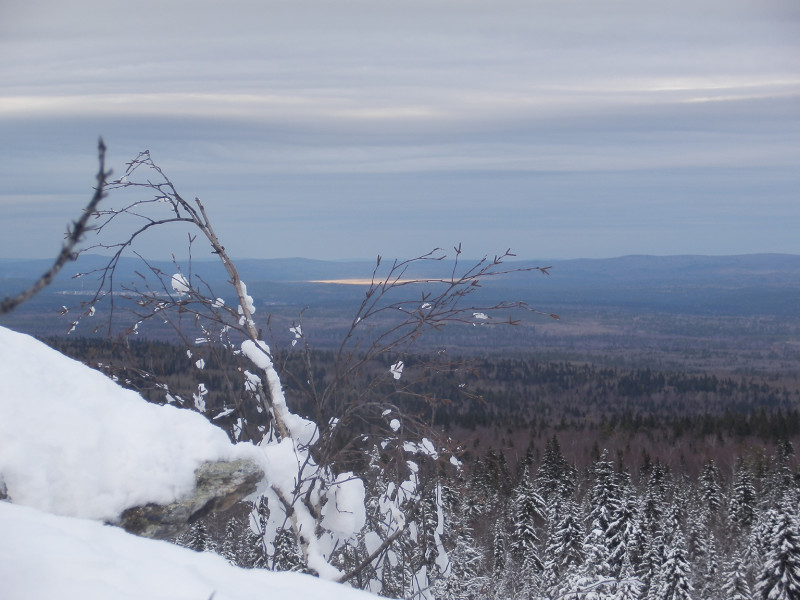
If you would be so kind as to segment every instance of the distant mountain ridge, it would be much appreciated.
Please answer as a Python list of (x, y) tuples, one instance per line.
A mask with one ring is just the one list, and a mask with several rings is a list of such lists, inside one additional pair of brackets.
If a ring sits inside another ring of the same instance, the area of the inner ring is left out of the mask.
[[(678, 255), (674, 256), (633, 255), (607, 259), (581, 259), (542, 261), (510, 260), (503, 265), (511, 270), (534, 266), (549, 267), (549, 277), (536, 272), (518, 271), (489, 281), (474, 296), (488, 305), (503, 300), (522, 300), (552, 312), (571, 310), (612, 310), (643, 314), (648, 312), (705, 315), (751, 315), (764, 314), (800, 318), (800, 255), (778, 254), (749, 254), (733, 256)], [(254, 296), (269, 304), (355, 306), (363, 296), (362, 287), (333, 285), (317, 282), (336, 280), (369, 280), (375, 268), (375, 261), (329, 261), (300, 258), (242, 259), (235, 261), (241, 276)], [(51, 261), (0, 259), (0, 296), (16, 293), (31, 283), (50, 266)], [(99, 256), (84, 256), (77, 262), (67, 266), (48, 290), (48, 294), (73, 291), (88, 292), (94, 284), (92, 277), (72, 279), (73, 273), (102, 268), (106, 259)], [(205, 260), (181, 265), (183, 274), (198, 275), (219, 294), (226, 290), (228, 277), (220, 261)], [(168, 277), (179, 269), (171, 261), (145, 263), (136, 258), (126, 258), (120, 261), (116, 282), (134, 282), (152, 266)], [(406, 277), (428, 279), (448, 278), (453, 269), (452, 261), (418, 261), (409, 266)], [(385, 277), (394, 261), (383, 260), (377, 278)], [(457, 272), (462, 273), (476, 263), (463, 259)]]

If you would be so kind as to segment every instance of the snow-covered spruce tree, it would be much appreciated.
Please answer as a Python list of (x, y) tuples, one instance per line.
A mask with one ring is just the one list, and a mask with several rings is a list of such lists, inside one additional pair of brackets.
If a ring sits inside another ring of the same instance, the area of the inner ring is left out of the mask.
[(625, 562), (632, 566), (638, 565), (641, 553), (640, 547), (642, 535), (640, 528), (638, 510), (638, 501), (633, 490), (625, 490), (625, 497), (620, 503), (613, 519), (609, 524), (609, 528), (607, 532), (607, 543), (609, 550), (609, 563), (613, 575), (621, 577), (622, 567)]
[(536, 477), (537, 485), (543, 498), (548, 502), (552, 499), (571, 498), (575, 493), (577, 473), (576, 469), (565, 460), (558, 441), (555, 435), (546, 442), (545, 450)]
[(728, 562), (722, 576), (721, 597), (725, 600), (753, 600), (753, 597), (747, 573), (747, 568), (741, 552), (737, 550), (733, 554), (731, 558)]
[(698, 490), (701, 500), (701, 504), (710, 523), (713, 526), (723, 504), (722, 497), (722, 473), (713, 460), (706, 463), (698, 479)]
[(263, 537), (249, 527), (244, 527), (241, 533), (237, 550), (237, 564), (242, 567), (247, 568), (266, 568), (265, 555)]
[(668, 505), (667, 503), (671, 484), (669, 471), (661, 464), (655, 464), (649, 471), (645, 488), (640, 504), (639, 514), (642, 537), (640, 544), (640, 563), (637, 570), (637, 574), (644, 584), (644, 590), (648, 597), (658, 586), (658, 580), (662, 570), (661, 567), (666, 559), (665, 521)]
[(470, 598), (484, 597), (488, 579), (482, 575), (482, 555), (477, 545), (465, 506), (464, 497), (456, 493), (455, 489), (443, 481), (441, 491), (443, 500), (442, 505), (447, 517), (444, 521), (444, 536), (452, 541), (452, 548), (448, 553), (450, 561), (450, 571), (448, 576), (439, 578), (433, 591), (435, 598), (443, 600), (466, 600)]
[(586, 553), (586, 565), (596, 562), (595, 571), (586, 575), (592, 577), (616, 577), (620, 569), (623, 556), (626, 552), (624, 537), (633, 524), (626, 521), (634, 519), (634, 515), (621, 515), (623, 504), (622, 491), (612, 462), (608, 460), (608, 450), (604, 450), (592, 467), (593, 484), (589, 494), (590, 509), (589, 520), (590, 524), (587, 539), (584, 546)]
[(583, 564), (572, 577), (569, 583), (569, 588), (576, 591), (587, 588), (595, 589), (594, 593), (603, 597), (614, 589), (616, 578), (612, 573), (612, 569), (608, 562), (609, 552), (607, 545), (607, 539), (603, 531), (597, 527), (589, 531), (583, 544), (585, 557)]
[[(198, 379), (189, 394), (179, 394), (160, 383), (165, 399), (231, 423), (231, 439), (259, 443), (274, 467), (266, 476), (268, 488), (250, 522), (263, 540), (263, 564), (274, 563), (279, 532), (289, 532), (298, 546), (303, 570), (339, 581), (365, 581), (365, 573), (375, 573), (378, 566), (412, 565), (413, 557), (403, 555), (390, 565), (388, 549), (403, 536), (412, 535), (423, 498), (435, 492), (436, 480), (429, 475), (458, 464), (424, 424), (406, 416), (395, 399), (418, 393), (407, 383), (443, 365), (420, 364), (406, 369), (404, 358), (421, 335), (449, 324), (484, 325), (514, 321), (493, 317), (498, 311), (533, 310), (523, 303), (484, 304), (471, 301), (484, 280), (511, 272), (536, 271), (547, 274), (547, 268), (505, 268), (509, 252), (464, 266), (458, 246), (442, 278), (414, 277), (417, 266), (447, 262), (447, 255), (438, 249), (417, 258), (385, 264), (379, 257), (371, 281), (334, 357), (334, 374), (321, 380), (299, 316), (290, 329), (295, 340), (285, 352), (276, 344), (268, 344), (255, 320), (256, 305), (226, 247), (221, 243), (200, 200), (187, 201), (146, 150), (128, 164), (123, 176), (109, 183), (99, 178), (98, 198), (111, 192), (112, 203), (90, 208), (91, 220), (85, 228), (97, 236), (81, 252), (101, 251), (110, 256), (104, 265), (80, 276), (97, 278), (97, 293), (81, 307), (81, 316), (73, 322), (73, 330), (82, 319), (103, 317), (111, 333), (124, 308), (132, 318), (125, 333), (132, 336), (143, 323), (162, 323), (186, 341), (187, 355), (196, 365)], [(190, 256), (195, 256), (202, 241), (220, 261), (231, 283), (229, 293), (217, 293), (190, 264), (162, 271), (144, 260), (136, 282), (120, 284), (117, 268), (121, 259), (157, 228), (161, 233), (169, 226), (188, 233)], [(386, 474), (386, 491), (375, 503), (378, 514), (367, 519), (367, 485), (355, 469), (368, 449), (376, 446), (391, 456), (398, 467)], [(211, 415), (205, 402), (210, 383), (202, 379), (204, 360), (223, 353), (239, 361), (236, 371), (226, 373), (223, 384), (230, 404)], [(426, 563), (412, 573), (417, 596), (425, 596), (432, 581)], [(301, 416), (290, 409), (285, 386), (306, 399), (309, 410)], [(435, 562), (444, 573), (447, 558), (443, 543), (435, 543)], [(297, 352), (302, 366), (299, 371), (288, 368), (284, 356)], [(366, 587), (386, 593), (378, 581), (370, 581)]]
[(540, 557), (539, 538), (537, 531), (537, 523), (543, 522), (545, 509), (544, 501), (534, 488), (527, 465), (523, 468), (520, 480), (515, 488), (511, 501), (511, 531), (508, 539), (510, 568), (515, 575), (513, 579), (516, 598), (531, 598), (539, 588), (544, 567)]
[(626, 555), (621, 568), (619, 579), (615, 589), (613, 595), (611, 596), (612, 600), (642, 600), (644, 591), (644, 583), (636, 576), (633, 568)]
[(517, 563), (522, 565), (522, 569), (526, 574), (535, 575), (541, 573), (543, 566), (538, 550), (539, 538), (536, 523), (544, 521), (545, 507), (544, 501), (534, 488), (529, 471), (526, 467), (522, 472), (521, 478), (514, 491), (514, 495), (512, 499), (513, 521), (513, 529), (510, 536), (509, 550)]
[(718, 551), (717, 533), (721, 528), (719, 524), (723, 505), (721, 480), (721, 472), (711, 460), (704, 467), (698, 478), (696, 492), (692, 497), (688, 512), (688, 521), (689, 551), (694, 577), (693, 585), (699, 597), (711, 600), (719, 591), (720, 562)]
[(753, 523), (755, 518), (756, 502), (756, 492), (751, 471), (745, 461), (740, 457), (735, 468), (733, 487), (729, 505), (730, 519), (742, 530), (748, 530)]
[(271, 569), (281, 571), (303, 571), (303, 558), (298, 546), (298, 542), (291, 530), (281, 528), (277, 532), (273, 543), (274, 551), (272, 558)]
[(608, 458), (608, 450), (603, 450), (602, 454), (592, 467), (593, 482), (590, 494), (590, 519), (594, 522), (594, 526), (606, 534), (620, 507), (622, 493), (614, 469), (614, 465)]
[(777, 506), (785, 500), (787, 494), (793, 494), (797, 495), (800, 491), (794, 480), (791, 464), (794, 448), (791, 442), (787, 440), (779, 440), (774, 454), (768, 461), (769, 470), (766, 476), (763, 500), (770, 506)]
[(584, 543), (585, 533), (581, 517), (577, 505), (571, 498), (567, 498), (549, 511), (550, 530), (544, 555), (544, 584), (551, 597), (557, 596), (559, 592), (567, 587), (570, 575), (577, 572), (584, 559)]
[(509, 572), (506, 527), (502, 513), (495, 523), (493, 530), (492, 551), (492, 569), (491, 573), (493, 588), (493, 593), (495, 598), (502, 598), (507, 597), (508, 581)]
[(768, 542), (768, 549), (755, 586), (755, 596), (760, 599), (767, 600), (795, 600), (800, 597), (800, 532), (796, 512), (796, 507), (785, 503), (778, 509), (774, 509), (769, 512), (774, 512), (773, 526)]
[(205, 523), (201, 519), (193, 524), (185, 535), (181, 538), (180, 543), (186, 547), (199, 552), (214, 552), (216, 549), (214, 542), (211, 538)]
[(687, 553), (683, 535), (679, 529), (673, 535), (672, 543), (667, 552), (667, 556), (662, 568), (663, 569), (657, 589), (651, 591), (651, 597), (657, 600), (691, 600), (693, 590), (690, 579), (691, 577)]
[(230, 518), (226, 524), (224, 538), (219, 549), (221, 555), (231, 564), (236, 566), (239, 562), (239, 534), (241, 527), (240, 521), (236, 518)]

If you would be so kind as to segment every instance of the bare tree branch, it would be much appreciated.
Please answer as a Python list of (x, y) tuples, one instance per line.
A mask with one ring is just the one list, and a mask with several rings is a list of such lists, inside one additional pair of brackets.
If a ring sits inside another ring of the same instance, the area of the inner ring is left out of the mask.
[(77, 256), (76, 247), (82, 240), (86, 232), (91, 229), (88, 225), (88, 221), (94, 214), (100, 201), (106, 196), (105, 190), (106, 182), (112, 171), (105, 171), (105, 154), (106, 148), (101, 138), (98, 143), (98, 152), (99, 168), (96, 178), (97, 182), (94, 195), (84, 209), (80, 218), (67, 228), (66, 240), (54, 263), (32, 286), (12, 297), (6, 297), (0, 304), (0, 315), (9, 313), (34, 296), (53, 281), (53, 279), (67, 263), (76, 260)]

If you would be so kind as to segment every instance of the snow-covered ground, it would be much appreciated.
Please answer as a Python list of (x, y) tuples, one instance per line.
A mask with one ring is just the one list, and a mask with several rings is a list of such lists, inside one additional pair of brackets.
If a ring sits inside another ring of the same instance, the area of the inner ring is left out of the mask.
[(214, 600), (253, 600), (259, 598), (274, 600), (296, 600), (300, 598), (323, 598), (331, 600), (365, 600), (374, 596), (338, 584), (299, 574), (270, 572), (258, 569), (249, 570), (230, 566), (222, 557), (208, 553), (200, 553), (165, 542), (136, 537), (118, 528), (90, 520), (52, 515), (27, 507), (0, 502), (0, 595), (3, 600), (37, 600), (51, 598), (62, 600), (209, 600), (213, 594)]
[(4, 485), (12, 502), (0, 502), (0, 596), (4, 600), (49, 598), (170, 599), (214, 600), (265, 597), (275, 600), (314, 597), (354, 600), (371, 596), (347, 587), (305, 576), (235, 568), (216, 555), (201, 554), (163, 542), (138, 538), (102, 521), (112, 521), (126, 508), (150, 502), (167, 503), (190, 491), (194, 483), (194, 470), (204, 461), (248, 458), (260, 463), (268, 474), (279, 469), (265, 449), (248, 444), (231, 444), (224, 433), (198, 414), (170, 406), (156, 406), (83, 365), (64, 356), (32, 338), (0, 327), (0, 490)]

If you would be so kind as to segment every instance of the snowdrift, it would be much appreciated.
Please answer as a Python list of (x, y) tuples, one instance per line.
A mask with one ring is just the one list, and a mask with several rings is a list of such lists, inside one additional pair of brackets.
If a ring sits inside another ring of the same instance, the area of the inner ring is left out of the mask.
[(215, 555), (197, 553), (168, 543), (138, 538), (101, 521), (114, 521), (123, 509), (150, 502), (168, 503), (188, 493), (194, 484), (194, 470), (205, 461), (245, 458), (264, 464), (266, 473), (276, 468), (262, 449), (250, 444), (231, 444), (225, 434), (198, 414), (170, 406), (153, 405), (94, 370), (55, 351), (35, 339), (0, 327), (0, 491), (4, 486), (11, 502), (0, 502), (0, 578), (3, 600), (44, 598), (171, 599), (215, 600), (264, 597), (280, 600), (301, 596), (348, 600), (373, 596), (350, 588), (303, 575), (239, 569)]

